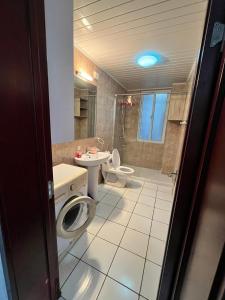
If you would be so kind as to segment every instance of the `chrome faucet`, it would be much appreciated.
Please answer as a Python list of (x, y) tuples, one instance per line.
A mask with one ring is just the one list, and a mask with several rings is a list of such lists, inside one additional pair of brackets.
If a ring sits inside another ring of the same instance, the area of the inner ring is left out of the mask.
[(97, 137), (97, 142), (101, 145), (101, 149), (103, 152), (104, 143), (104, 139), (99, 137)]

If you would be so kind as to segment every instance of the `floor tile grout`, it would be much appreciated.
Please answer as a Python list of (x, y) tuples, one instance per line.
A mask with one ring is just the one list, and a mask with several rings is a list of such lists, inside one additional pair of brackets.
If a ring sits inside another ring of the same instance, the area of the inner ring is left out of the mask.
[[(108, 276), (109, 278), (108, 274), (110, 270), (117, 253), (119, 249), (120, 248), (124, 249), (120, 246), (126, 231), (128, 227), (128, 225), (130, 221), (131, 217), (136, 206), (138, 201), (137, 201), (135, 205), (128, 221), (126, 226), (125, 227), (124, 225), (125, 229), (119, 244), (112, 261), (108, 270), (107, 276)], [(121, 284), (127, 288), (134, 292), (139, 296), (139, 292), (138, 294), (136, 291), (134, 291), (125, 285), (120, 282), (116, 280), (120, 285)], [(101, 292), (102, 288), (104, 284), (103, 282), (103, 285), (102, 285), (99, 293), (96, 299), (97, 300)], [(135, 255), (137, 254), (132, 253), (132, 252), (126, 249), (123, 250), (125, 250)], [(138, 200), (140, 196), (140, 195), (139, 193)], [(106, 280), (107, 277), (104, 279)], [(115, 280), (116, 279), (112, 278), (113, 279)], [(143, 185), (142, 188), (143, 190)]]
[[(78, 258), (78, 260), (77, 264), (75, 266), (70, 274), (64, 282), (62, 286), (61, 285), (61, 290), (62, 288), (65, 284), (66, 282), (69, 278), (72, 273), (80, 261), (84, 262), (82, 260), (82, 258), (90, 246), (94, 240), (97, 235), (97, 234), (103, 226), (105, 224), (106, 220), (105, 221), (99, 229), (95, 235), (94, 233), (94, 237), (90, 243), (85, 251), (81, 257), (81, 258)], [(69, 252), (65, 255), (69, 254), (68, 253), (72, 255), (76, 258), (77, 258), (77, 257), (72, 254)], [(78, 242), (81, 237), (80, 237), (75, 244)]]
[[(169, 226), (169, 224), (165, 223), (155, 219), (151, 219), (147, 217), (137, 214), (133, 213), (135, 212), (131, 212), (125, 211), (127, 212), (146, 219), (151, 220), (151, 222), (157, 222), (167, 226)], [(128, 224), (128, 228), (132, 229), (138, 232), (148, 235), (150, 235), (155, 238), (159, 240), (164, 241), (164, 240), (158, 238), (150, 234), (147, 234), (143, 232), (136, 230), (138, 229), (130, 228), (129, 225), (129, 221)], [(123, 225), (119, 223), (114, 221), (107, 218), (107, 219), (101, 216), (97, 215), (99, 217), (105, 220), (108, 220), (109, 221), (125, 227), (127, 227)], [(113, 211), (110, 213), (109, 217), (110, 216)], [(113, 207), (113, 209), (114, 211), (114, 208), (117, 208), (115, 207)], [(118, 209), (123, 210), (123, 209), (118, 208)], [(111, 206), (110, 204), (109, 206)]]
[[(123, 209), (119, 208), (115, 206), (105, 204), (108, 206), (114, 207), (113, 208), (113, 209), (110, 214), (107, 218), (107, 219), (101, 216), (96, 214), (97, 216), (106, 219), (104, 220), (108, 220), (108, 218), (112, 213), (115, 208), (120, 209), (118, 210), (123, 210), (128, 213), (134, 214), (141, 217), (145, 218), (149, 220), (155, 221), (168, 226), (169, 224), (170, 223), (166, 223), (159, 220), (150, 218), (136, 213), (134, 212), (130, 212)], [(158, 208), (156, 208), (157, 209), (168, 212), (171, 212), (169, 211), (163, 210)], [(120, 225), (125, 226), (123, 225), (119, 223), (114, 221), (114, 223), (120, 224)], [(156, 209), (154, 208), (156, 207), (152, 207), (152, 208)], [(111, 221), (110, 218), (109, 221)], [(149, 205), (148, 207), (150, 207)]]
[[(132, 212), (126, 226), (124, 226), (125, 228), (124, 232), (121, 239), (120, 240), (118, 247), (112, 260), (106, 276), (104, 281), (102, 285), (98, 295), (96, 299), (97, 300), (100, 294), (105, 281), (107, 277), (110, 270), (115, 258), (117, 253), (120, 247), (121, 249), (120, 245), (127, 229), (128, 227), (128, 225), (132, 215)], [(135, 208), (137, 204), (137, 203), (136, 203), (133, 209), (133, 212)], [(127, 288), (131, 290), (130, 288), (124, 285)], [(119, 283), (123, 285), (122, 283), (118, 281), (118, 283)], [(137, 294), (139, 293), (134, 292)], [(126, 248), (125, 250), (127, 250)]]
[[(147, 259), (147, 254), (150, 240), (151, 235), (150, 233), (148, 240), (148, 243), (146, 251), (145, 261), (143, 271), (141, 283), (140, 290), (138, 295), (140, 296), (141, 295), (141, 291), (143, 280), (144, 273), (145, 269), (146, 262), (147, 260), (150, 261), (150, 260)], [(155, 198), (153, 210), (153, 216), (154, 214), (154, 210), (157, 209), (159, 209), (155, 207), (155, 206), (157, 198), (156, 196)], [(130, 252), (138, 256), (143, 258), (143, 257), (126, 249), (124, 250), (128, 250), (126, 251)], [(137, 200), (133, 210), (132, 215), (134, 212), (134, 210), (138, 202), (138, 200)], [(126, 228), (124, 232), (125, 235), (125, 233), (127, 228), (130, 228), (128, 227), (129, 223), (129, 220), (126, 227)], [(151, 228), (153, 219), (152, 219), (150, 227), (150, 232), (151, 234)], [(151, 261), (154, 265), (155, 264), (161, 267), (160, 265), (155, 263)], [(119, 247), (123, 249), (125, 248), (123, 248), (119, 245), (118, 249), (117, 250), (118, 252)], [(141, 191), (138, 198), (139, 199), (140, 197)], [(124, 237), (122, 237), (121, 242), (123, 238)], [(109, 271), (111, 267), (112, 266), (110, 266)], [(162, 222), (161, 222), (161, 223), (166, 224)], [(161, 221), (157, 221), (159, 222)], [(142, 188), (143, 190), (143, 187)], [(158, 187), (157, 188), (158, 190)], [(99, 294), (100, 296), (100, 293)]]
[[(99, 291), (98, 295), (96, 299), (97, 300), (99, 296), (100, 295), (104, 284), (110, 270), (116, 255), (118, 251), (122, 240), (125, 234), (126, 230), (126, 227), (121, 238), (119, 244), (112, 260), (107, 273), (103, 283)], [(129, 219), (130, 221), (131, 216), (131, 214)], [(129, 222), (128, 220), (128, 222), (127, 225)]]
[[(156, 196), (149, 195), (143, 194), (143, 196), (155, 198), (155, 200), (158, 200), (165, 201), (169, 203), (173, 204), (173, 200), (168, 200), (160, 198)], [(143, 205), (150, 206), (152, 206), (141, 202), (132, 200), (133, 199), (125, 198), (126, 199), (129, 201), (137, 203), (138, 202)], [(102, 197), (100, 201), (99, 199), (99, 203), (103, 201), (102, 200), (105, 198), (106, 195), (107, 197), (108, 193)], [(118, 203), (124, 196), (122, 195), (118, 200), (117, 205)], [(104, 202), (103, 203), (107, 205), (112, 206), (111, 204)], [(165, 209), (158, 208), (158, 209), (165, 210)], [(139, 197), (137, 198), (140, 198), (140, 194)], [(141, 192), (140, 193), (141, 195)]]
[[(147, 248), (146, 251), (146, 257), (145, 255), (146, 258), (145, 259), (143, 271), (142, 276), (140, 288), (139, 294), (141, 295), (142, 285), (143, 285), (144, 275), (145, 271), (146, 261), (148, 250), (150, 238), (150, 235), (149, 235)], [(151, 232), (152, 222), (151, 221), (150, 230), (150, 234)], [(155, 206), (156, 198), (155, 200), (154, 204)], [(153, 210), (153, 215), (154, 213), (154, 208)]]
[[(146, 261), (150, 261), (157, 266), (162, 267), (160, 265), (148, 259), (147, 260), (147, 255), (150, 243), (150, 239), (151, 237), (164, 242), (166, 241), (158, 238), (151, 234), (152, 223), (153, 221), (158, 222), (164, 224), (168, 226), (168, 224), (157, 220), (153, 219), (155, 209), (158, 209), (164, 211), (170, 212), (170, 210), (166, 210), (155, 207), (157, 199), (169, 202), (173, 202), (168, 200), (157, 198), (158, 185), (157, 184), (156, 196), (149, 196), (154, 198), (154, 206), (150, 206), (140, 202), (139, 201), (140, 196), (144, 186), (145, 180), (141, 186), (141, 190), (138, 194), (137, 201), (133, 201), (127, 198), (127, 200), (135, 203), (134, 207), (131, 212), (117, 206), (119, 202), (124, 196), (127, 190), (125, 190), (123, 194), (121, 194), (117, 201), (115, 205), (111, 205), (101, 201), (109, 194), (113, 195), (114, 194), (109, 192), (114, 190), (113, 189), (106, 191), (99, 201), (106, 205), (114, 207), (110, 213), (107, 218), (97, 215), (95, 215), (101, 218), (105, 220), (104, 221), (95, 234), (87, 231), (85, 232), (92, 234), (94, 237), (81, 257), (82, 258), (78, 258), (70, 252), (67, 252), (78, 260), (76, 264), (73, 269), (68, 276), (61, 287), (62, 288), (65, 284), (80, 261), (88, 265), (104, 275), (105, 277), (98, 294), (97, 299), (101, 293), (103, 287), (107, 277), (108, 277), (122, 285), (138, 295), (138, 297), (142, 296), (141, 291), (146, 262)], [(128, 252), (141, 258), (144, 259), (144, 263), (142, 276), (140, 288), (139, 293), (131, 289), (122, 283), (108, 275), (117, 253), (119, 248), (123, 249)], [(85, 254), (95, 239), (97, 237), (117, 247), (115, 253), (108, 269), (107, 274), (90, 265), (90, 264), (82, 260)], [(131, 251), (121, 246), (121, 243), (126, 232), (128, 228), (136, 232), (141, 233), (148, 236), (148, 240), (145, 257)], [(118, 245), (99, 236), (98, 234), (107, 221), (117, 224), (125, 228), (122, 236)], [(147, 234), (132, 228), (129, 228), (129, 223), (131, 218), (133, 214), (149, 220), (151, 219), (150, 230), (149, 234)], [(109, 218), (113, 212), (115, 208), (120, 209), (118, 210), (124, 211), (130, 214), (129, 219), (126, 226), (114, 221), (110, 220)], [(150, 218), (134, 213), (135, 207), (136, 209), (137, 204), (141, 204), (145, 206), (153, 207), (152, 218)]]
[[(141, 258), (144, 259), (146, 258), (148, 261), (150, 261), (154, 264), (159, 265), (157, 266), (161, 266), (161, 265), (150, 260), (145, 257), (147, 256), (145, 255), (146, 256), (141, 256), (141, 255), (131, 251), (132, 250), (130, 250), (126, 248), (125, 248), (119, 244), (116, 244), (108, 240), (101, 237), (101, 236), (96, 235), (94, 236), (92, 241), (93, 241), (95, 237), (96, 237), (109, 243), (124, 250), (126, 250), (126, 251), (131, 253), (132, 254), (136, 255)], [(69, 254), (78, 259), (78, 260), (82, 260), (84, 262), (82, 259), (83, 256), (83, 254), (81, 258), (77, 257), (77, 256), (70, 252), (69, 252), (65, 255)], [(147, 238), (148, 236), (148, 241), (150, 240), (151, 236), (145, 234), (140, 232), (137, 232), (145, 235), (146, 235)], [(133, 230), (134, 229), (132, 229), (128, 227), (126, 228), (125, 227), (124, 233), (121, 239), (121, 242), (125, 233), (127, 228)], [(156, 238), (157, 240), (161, 241), (163, 240), (160, 240)], [(148, 249), (148, 244), (147, 246), (147, 251)], [(103, 271), (102, 273), (106, 275)], [(90, 245), (92, 243), (91, 241)], [(89, 247), (88, 245), (88, 247), (87, 250)], [(84, 253), (85, 254), (86, 250)]]

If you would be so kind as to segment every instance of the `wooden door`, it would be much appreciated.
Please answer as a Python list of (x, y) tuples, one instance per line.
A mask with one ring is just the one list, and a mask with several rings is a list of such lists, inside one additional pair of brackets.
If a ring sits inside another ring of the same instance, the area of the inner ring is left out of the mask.
[(211, 298), (209, 298), (210, 292), (213, 287), (213, 281), (216, 274), (220, 259), (222, 255), (225, 241), (225, 160), (224, 158), (225, 148), (225, 61), (225, 52), (222, 60), (221, 69), (215, 94), (217, 101), (216, 105), (212, 108), (212, 112), (209, 121), (202, 162), (202, 172), (200, 182), (200, 188), (197, 194), (197, 205), (193, 213), (196, 226), (194, 236), (192, 231), (193, 242), (190, 256), (188, 260), (188, 266), (185, 275), (180, 297), (185, 300), (192, 299), (192, 300), (217, 299), (216, 290), (218, 287), (218, 277), (214, 284), (216, 287)]
[(186, 97), (187, 93), (187, 88), (185, 83), (180, 83), (176, 84), (173, 84), (172, 87), (169, 103), (169, 107), (168, 120), (171, 121), (180, 121), (184, 120), (185, 104)]
[(157, 300), (174, 299), (180, 299), (180, 293), (182, 286), (193, 239), (196, 222), (198, 215), (193, 216), (193, 212), (199, 201), (199, 197), (196, 196), (198, 191), (202, 188), (199, 184), (201, 176), (206, 172), (200, 168), (207, 128), (211, 112), (218, 98), (213, 97), (220, 72), (222, 57), (221, 47), (222, 41), (218, 42), (215, 46), (211, 47), (212, 35), (215, 23), (225, 23), (225, 1), (221, 0), (212, 0), (208, 2), (208, 8), (205, 23), (204, 31), (197, 69), (192, 98), (188, 123), (184, 143), (174, 202), (166, 247), (158, 296)]
[(54, 205), (53, 197), (48, 198), (48, 181), (52, 181), (51, 152), (51, 145), (49, 119), (47, 68), (45, 48), (44, 5), (43, 0), (2, 0), (0, 12), (1, 26), (1, 40), (0, 55), (1, 59), (0, 76), (0, 204), (0, 215), (11, 290), (13, 299), (30, 300), (56, 299), (58, 290), (58, 270), (55, 226)]

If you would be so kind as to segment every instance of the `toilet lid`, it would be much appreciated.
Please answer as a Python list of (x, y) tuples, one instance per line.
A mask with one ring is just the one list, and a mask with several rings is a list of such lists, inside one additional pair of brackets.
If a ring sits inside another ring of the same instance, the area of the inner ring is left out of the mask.
[(120, 155), (117, 149), (113, 149), (112, 154), (112, 163), (114, 168), (117, 169), (120, 165)]

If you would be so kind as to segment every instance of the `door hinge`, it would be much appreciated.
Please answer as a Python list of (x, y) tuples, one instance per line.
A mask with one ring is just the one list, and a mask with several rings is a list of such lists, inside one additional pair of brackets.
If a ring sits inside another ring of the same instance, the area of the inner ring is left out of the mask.
[(225, 33), (225, 24), (219, 22), (215, 22), (214, 25), (211, 39), (210, 46), (211, 47), (215, 47), (218, 43), (222, 42), (221, 51), (224, 45)]
[(49, 200), (52, 199), (52, 198), (54, 194), (54, 186), (53, 181), (48, 181), (48, 196)]

